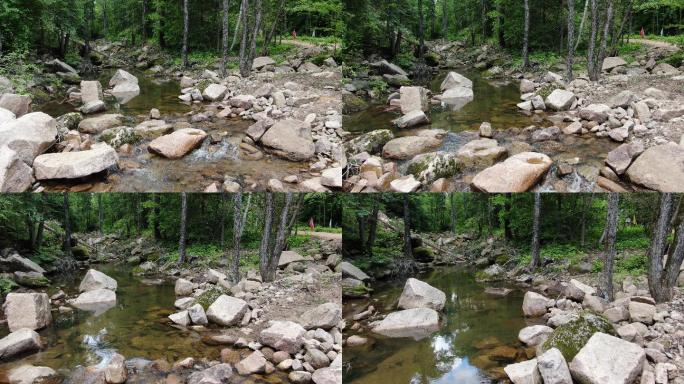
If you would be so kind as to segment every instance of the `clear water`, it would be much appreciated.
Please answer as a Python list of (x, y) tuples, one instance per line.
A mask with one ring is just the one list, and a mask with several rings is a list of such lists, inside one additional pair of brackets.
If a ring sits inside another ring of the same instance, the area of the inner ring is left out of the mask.
[[(441, 315), (441, 326), (439, 331), (424, 339), (418, 341), (408, 338), (387, 338), (368, 332), (360, 334), (370, 340), (366, 345), (357, 347), (345, 347), (343, 358), (345, 365), (345, 383), (364, 384), (407, 383), (435, 384), (440, 383), (477, 384), (498, 382), (506, 363), (492, 361), (487, 358), (492, 348), (478, 348), (480, 342), (494, 340), (493, 344), (517, 348), (520, 358), (524, 352), (517, 338), (519, 330), (526, 326), (522, 311), (523, 292), (515, 290), (506, 297), (496, 297), (483, 292), (486, 286), (475, 281), (474, 271), (461, 267), (443, 267), (417, 277), (446, 293), (447, 303)], [(396, 310), (396, 304), (403, 288), (405, 278), (373, 285), (374, 291), (370, 300), (350, 300), (344, 302), (344, 316), (349, 319), (356, 313), (361, 312), (370, 303), (383, 314)], [(349, 326), (354, 323), (348, 319)]]

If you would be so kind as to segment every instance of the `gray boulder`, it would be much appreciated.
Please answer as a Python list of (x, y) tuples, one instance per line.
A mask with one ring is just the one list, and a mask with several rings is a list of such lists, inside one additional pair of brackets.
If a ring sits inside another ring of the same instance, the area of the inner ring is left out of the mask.
[(291, 321), (272, 321), (269, 326), (269, 327), (261, 331), (259, 335), (259, 342), (280, 351), (284, 351), (293, 354), (297, 353), (301, 348), (304, 342), (304, 338), (306, 334), (306, 330), (300, 325)]
[(4, 310), (10, 332), (25, 328), (32, 330), (36, 330), (44, 328), (52, 322), (52, 319), (49, 296), (45, 293), (9, 293), (6, 297), (4, 306)]
[(33, 330), (24, 328), (11, 332), (11, 333), (0, 340), (0, 361), (9, 359), (17, 355), (40, 350), (43, 346), (43, 344), (39, 334)]
[(24, 96), (22, 95), (5, 93), (5, 94), (0, 95), (0, 107), (10, 111), (18, 118), (19, 118), (30, 112), (31, 108), (31, 104), (32, 100), (30, 96)]
[(240, 322), (249, 308), (247, 304), (244, 300), (222, 294), (216, 301), (210, 305), (206, 312), (206, 315), (209, 320), (219, 325), (226, 326), (231, 326)]
[(403, 309), (422, 308), (429, 308), (438, 311), (443, 310), (446, 300), (446, 296), (444, 292), (424, 282), (414, 278), (409, 278), (406, 282), (398, 303), (398, 307)]
[(104, 143), (98, 143), (89, 150), (74, 152), (65, 152), (45, 154), (38, 156), (34, 161), (35, 178), (39, 180), (58, 179), (71, 179), (83, 177), (98, 173), (117, 165), (118, 159), (118, 155), (115, 149)]
[(435, 310), (428, 308), (414, 308), (391, 313), (382, 320), (374, 324), (372, 330), (374, 332), (389, 337), (412, 337), (416, 339), (421, 339), (438, 330), (439, 326), (439, 315)]
[(577, 381), (587, 384), (633, 384), (642, 371), (646, 357), (644, 350), (637, 345), (613, 336), (598, 332), (594, 334), (574, 358), (570, 364), (570, 370), (573, 378)]

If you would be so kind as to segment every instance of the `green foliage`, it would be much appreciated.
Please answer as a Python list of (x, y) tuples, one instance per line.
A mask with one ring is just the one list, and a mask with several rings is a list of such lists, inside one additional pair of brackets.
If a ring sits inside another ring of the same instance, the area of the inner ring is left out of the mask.
[(58, 258), (62, 256), (64, 252), (62, 250), (60, 245), (54, 244), (53, 245), (43, 246), (35, 253), (31, 260), (41, 265), (49, 265), (55, 262)]
[(38, 71), (38, 66), (30, 59), (27, 51), (13, 51), (0, 56), (0, 76), (4, 76), (10, 79), (15, 89), (15, 93), (22, 94), (28, 94), (28, 88), (35, 82), (34, 74)]
[(15, 281), (8, 277), (4, 276), (0, 276), (0, 292), (3, 296), (9, 293), (14, 289), (18, 287), (18, 284), (15, 283)]
[(217, 298), (224, 294), (228, 295), (231, 293), (223, 289), (217, 287), (213, 287), (203, 292), (197, 297), (196, 302), (200, 304), (206, 311), (209, 306), (215, 302)]
[(307, 244), (312, 240), (311, 236), (305, 235), (298, 235), (296, 236), (291, 236), (287, 241), (290, 248), (300, 248)]
[[(663, 59), (664, 62), (673, 66), (676, 68), (681, 67), (684, 62), (684, 52), (680, 51), (668, 56), (664, 61)], [(681, 45), (684, 46), (684, 44)]]
[(644, 254), (632, 254), (625, 257), (621, 258), (616, 261), (616, 265), (615, 272), (618, 274), (623, 274), (635, 276), (644, 275), (648, 272), (648, 257)]

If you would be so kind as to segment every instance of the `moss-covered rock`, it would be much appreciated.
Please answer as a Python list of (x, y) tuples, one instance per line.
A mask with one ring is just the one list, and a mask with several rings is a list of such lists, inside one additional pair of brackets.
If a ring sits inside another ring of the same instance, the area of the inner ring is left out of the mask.
[(90, 251), (86, 246), (81, 244), (82, 245), (77, 245), (72, 247), (71, 250), (73, 257), (80, 261), (87, 260), (90, 258)]
[(65, 134), (70, 130), (77, 130), (79, 124), (83, 119), (83, 115), (78, 112), (72, 112), (60, 116), (56, 118), (57, 129), (60, 134)]
[(14, 273), (14, 280), (19, 284), (23, 286), (30, 287), (44, 287), (48, 286), (50, 282), (42, 273), (34, 272), (24, 272), (18, 271)]
[(385, 144), (394, 138), (394, 134), (388, 129), (380, 129), (382, 130), (377, 130), (363, 134), (351, 140), (345, 144), (348, 156), (352, 156), (363, 152), (367, 152), (370, 154), (379, 153)]
[(225, 294), (227, 295), (231, 293), (225, 290), (218, 288), (210, 288), (202, 293), (197, 297), (196, 302), (200, 304), (206, 311), (209, 306), (215, 302), (220, 296)]
[(348, 298), (362, 298), (367, 296), (372, 290), (364, 285), (359, 285), (357, 286), (347, 286), (342, 288), (343, 297)]
[(362, 111), (368, 108), (368, 103), (361, 98), (351, 93), (346, 92), (342, 94), (343, 110), (343, 114), (350, 114)]
[(498, 281), (502, 280), (505, 276), (506, 270), (497, 264), (494, 264), (483, 270), (476, 272), (475, 276), (477, 281), (482, 282), (487, 282)]
[(555, 348), (559, 349), (567, 361), (571, 361), (579, 351), (587, 342), (592, 335), (598, 332), (615, 335), (615, 331), (613, 326), (610, 321), (601, 315), (593, 313), (586, 312), (581, 314), (579, 318), (568, 323), (558, 327), (540, 347), (542, 352)]
[(125, 144), (129, 144), (133, 145), (140, 141), (143, 138), (135, 132), (132, 128), (128, 127), (117, 127), (108, 129), (102, 132), (100, 139), (108, 144), (114, 148), (117, 148)]
[(459, 158), (454, 154), (440, 151), (422, 154), (416, 156), (409, 162), (407, 170), (411, 174), (419, 181), (424, 184), (429, 184), (441, 178), (451, 178), (459, 174), (463, 168), (463, 164)]
[(434, 254), (432, 250), (426, 247), (418, 247), (413, 249), (413, 255), (415, 260), (421, 262), (427, 263), (428, 262), (432, 262), (434, 259)]

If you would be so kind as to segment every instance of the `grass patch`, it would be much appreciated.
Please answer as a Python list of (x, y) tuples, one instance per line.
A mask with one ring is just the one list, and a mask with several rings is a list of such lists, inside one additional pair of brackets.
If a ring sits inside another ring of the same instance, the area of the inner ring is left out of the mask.
[(4, 294), (5, 295), (9, 293), (14, 289), (18, 287), (18, 284), (13, 280), (7, 277), (2, 276), (4, 277), (0, 277), (0, 293)]

